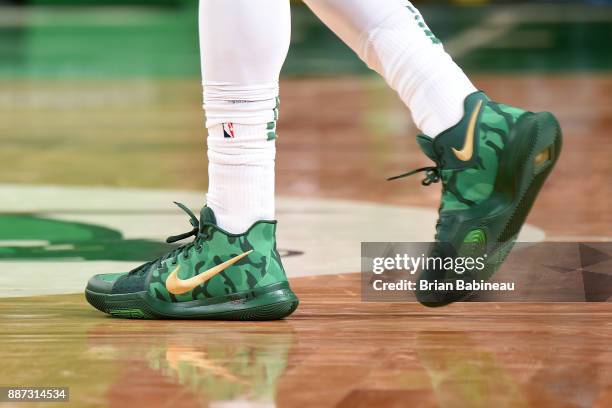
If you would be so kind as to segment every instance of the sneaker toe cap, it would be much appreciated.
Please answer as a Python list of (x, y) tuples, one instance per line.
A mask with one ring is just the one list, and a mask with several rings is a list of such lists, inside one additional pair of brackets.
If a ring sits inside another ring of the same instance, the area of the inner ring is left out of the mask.
[(111, 293), (113, 286), (117, 279), (123, 275), (123, 273), (114, 273), (110, 274), (101, 274), (95, 275), (89, 279), (86, 289), (92, 292), (100, 293), (104, 293), (106, 294)]

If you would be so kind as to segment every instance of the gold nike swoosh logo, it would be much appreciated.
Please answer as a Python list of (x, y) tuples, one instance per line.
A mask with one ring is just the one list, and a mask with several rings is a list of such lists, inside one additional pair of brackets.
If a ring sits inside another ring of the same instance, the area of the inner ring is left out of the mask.
[(480, 100), (474, 110), (471, 116), (466, 133), (465, 141), (463, 148), (459, 150), (452, 148), (453, 152), (458, 159), (462, 161), (468, 161), (472, 158), (476, 124), (479, 112), (482, 106), (483, 101)]
[(245, 252), (207, 270), (195, 276), (188, 279), (181, 279), (177, 276), (180, 269), (180, 264), (171, 272), (166, 281), (166, 287), (169, 293), (176, 295), (184, 294), (203, 284), (207, 281), (238, 261), (252, 253), (253, 249)]

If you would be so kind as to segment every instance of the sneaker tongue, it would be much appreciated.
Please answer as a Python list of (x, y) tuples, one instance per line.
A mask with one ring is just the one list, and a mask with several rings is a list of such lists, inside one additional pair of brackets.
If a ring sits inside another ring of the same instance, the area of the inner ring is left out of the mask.
[(417, 142), (419, 146), (424, 153), (426, 155), (433, 161), (437, 161), (437, 158), (435, 152), (433, 143), (435, 143), (433, 139), (427, 136), (421, 134), (417, 136)]
[(215, 216), (213, 210), (206, 206), (205, 206), (201, 209), (200, 216), (200, 225), (209, 224), (217, 225)]

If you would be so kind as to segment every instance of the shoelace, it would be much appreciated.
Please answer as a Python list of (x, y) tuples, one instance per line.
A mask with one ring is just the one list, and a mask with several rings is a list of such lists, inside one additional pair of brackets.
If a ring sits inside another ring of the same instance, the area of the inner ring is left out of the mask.
[[(151, 265), (160, 265), (165, 260), (173, 258), (172, 264), (175, 264), (177, 259), (181, 254), (186, 253), (201, 240), (205, 240), (208, 239), (208, 234), (204, 232), (200, 234), (200, 222), (193, 212), (183, 204), (178, 202), (174, 202), (177, 206), (185, 212), (190, 218), (189, 222), (194, 228), (190, 231), (177, 235), (168, 237), (166, 240), (167, 243), (172, 243), (177, 242), (192, 236), (196, 237), (193, 241), (185, 245), (180, 246), (169, 253), (157, 259), (144, 264), (136, 268), (129, 272), (129, 275), (140, 274), (147, 270)], [(197, 250), (201, 250), (201, 245), (199, 245)]]
[(191, 236), (197, 236), (200, 228), (200, 223), (198, 219), (192, 211), (187, 207), (183, 204), (178, 202), (174, 202), (174, 204), (184, 211), (190, 218), (189, 223), (194, 227), (191, 231), (181, 234), (175, 236), (171, 236), (166, 239), (166, 243), (173, 243), (182, 240)]
[(440, 169), (438, 166), (430, 166), (421, 168), (396, 176), (387, 179), (387, 181), (391, 181), (411, 176), (421, 172), (425, 172), (425, 178), (421, 182), (422, 185), (427, 186), (431, 185), (431, 184), (440, 182), (441, 178)]
[[(421, 172), (425, 172), (425, 178), (420, 182), (424, 186), (429, 186), (434, 183), (437, 183), (441, 181), (441, 165), (431, 166), (421, 168), (396, 176), (388, 178), (387, 181), (391, 181), (411, 176)], [(438, 240), (439, 232), (439, 228), (441, 224), (440, 216), (438, 218), (435, 227), (436, 230), (435, 239)], [(442, 207), (442, 200), (438, 209), (438, 214), (440, 214)], [(445, 186), (443, 182), (443, 193), (444, 195)]]

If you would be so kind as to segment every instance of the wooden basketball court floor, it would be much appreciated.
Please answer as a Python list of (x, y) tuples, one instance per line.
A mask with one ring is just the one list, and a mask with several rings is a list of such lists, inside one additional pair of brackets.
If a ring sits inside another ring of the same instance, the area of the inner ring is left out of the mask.
[[(251, 406), (328, 407), (391, 406), (499, 406), (604, 407), (612, 405), (611, 303), (463, 303), (433, 310), (414, 303), (362, 303), (358, 269), (329, 275), (297, 277), (291, 280), (302, 302), (296, 313), (284, 321), (261, 323), (170, 321), (129, 321), (106, 317), (88, 306), (80, 293), (0, 298), (1, 383), (7, 385), (71, 386), (71, 406)], [(10, 118), (0, 124), (3, 134), (14, 135), (0, 153), (5, 163), (12, 154), (33, 154), (2, 172), (3, 182), (75, 185), (109, 185), (204, 190), (206, 175), (197, 81), (159, 81), (153, 84), (107, 83), (3, 84), (24, 95), (38, 95), (39, 105), (32, 101), (14, 105)], [(416, 148), (409, 118), (398, 100), (376, 80), (349, 77), (332, 80), (286, 80), (283, 84), (283, 108), (278, 145), (278, 195), (308, 199), (313, 197), (409, 207), (436, 208), (439, 189), (421, 187), (417, 177), (398, 184), (384, 182), (385, 177), (427, 163)], [(556, 172), (550, 179), (528, 221), (545, 232), (547, 241), (611, 241), (610, 180), (612, 147), (608, 128), (612, 126), (611, 81), (607, 76), (567, 76), (479, 76), (475, 82), (497, 99), (538, 110), (549, 109), (558, 114), (566, 135), (565, 150)], [(78, 95), (106, 94), (105, 106), (75, 106)], [(119, 89), (144, 102), (128, 110), (112, 93)], [(374, 215), (346, 227), (365, 232), (377, 222)], [(327, 231), (311, 230), (306, 222), (302, 227), (315, 239)], [(29, 282), (5, 281), (1, 283), (27, 287)], [(280, 242), (299, 251), (300, 242)], [(155, 222), (156, 213), (147, 213), (145, 219)], [(337, 245), (360, 246), (348, 240)], [(61, 144), (42, 148), (50, 140)], [(334, 109), (321, 109), (321, 100)], [(57, 104), (58, 95), (62, 95), (65, 104)], [(48, 136), (40, 135), (43, 122)], [(5, 268), (19, 263), (3, 262)], [(45, 269), (45, 261), (34, 264)]]
[[(187, 222), (172, 209), (171, 201), (187, 196), (192, 207), (202, 204), (207, 181), (200, 85), (196, 79), (0, 79), (0, 164), (0, 267), (0, 386), (70, 386), (70, 404), (40, 403), (44, 406), (108, 407), (387, 407), (612, 407), (612, 308), (609, 303), (462, 303), (431, 310), (414, 303), (362, 303), (358, 265), (361, 240), (425, 240), (432, 237), (440, 187), (422, 187), (418, 176), (389, 184), (385, 178), (429, 163), (417, 149), (414, 128), (405, 108), (378, 78), (346, 75), (325, 79), (282, 79), (277, 164), (280, 231), (290, 279), (302, 303), (294, 315), (278, 322), (129, 321), (107, 317), (88, 306), (80, 291), (89, 274), (119, 270), (144, 262), (148, 253), (162, 250), (163, 237), (182, 232)], [(550, 110), (559, 116), (565, 135), (564, 153), (528, 219), (527, 238), (567, 242), (612, 242), (612, 159), (612, 76), (602, 73), (476, 75), (475, 83), (495, 99), (533, 110)], [(123, 248), (137, 248), (138, 255), (111, 254), (109, 242), (50, 240), (40, 221), (62, 229), (62, 234), (83, 234), (72, 223), (79, 222), (115, 238)], [(2, 406), (33, 406), (28, 402)]]

